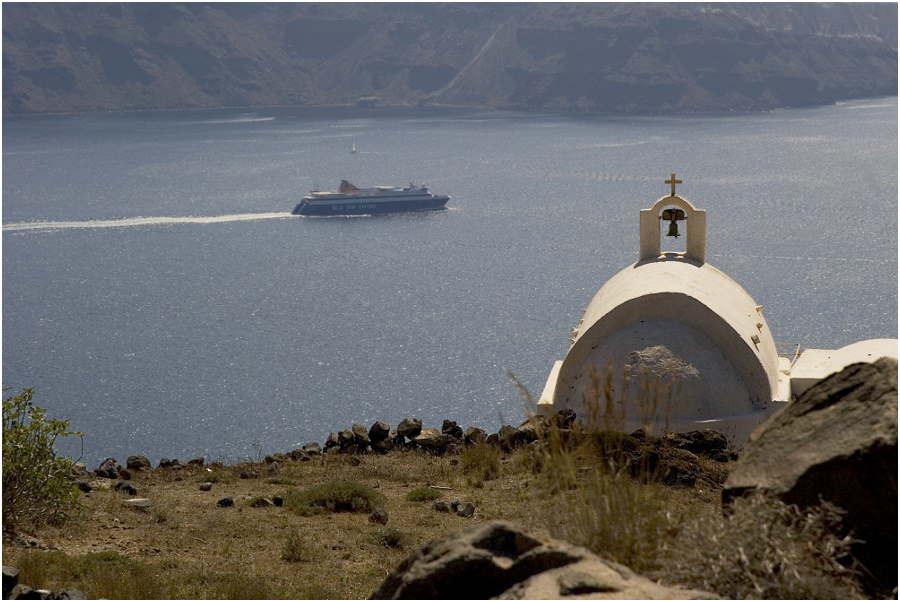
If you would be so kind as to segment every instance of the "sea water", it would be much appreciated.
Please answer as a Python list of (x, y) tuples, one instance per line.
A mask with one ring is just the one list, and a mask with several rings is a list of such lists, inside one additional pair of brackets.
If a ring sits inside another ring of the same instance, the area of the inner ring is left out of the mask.
[[(848, 102), (826, 107), (731, 115), (628, 117), (578, 116), (450, 109), (289, 108), (4, 117), (3, 124), (3, 396), (34, 387), (36, 403), (84, 434), (83, 443), (65, 439), (58, 448), (94, 466), (105, 457), (244, 459), (314, 441), (352, 425), (414, 417), (437, 429), (445, 418), (491, 430), (523, 420), (523, 403), (507, 372), (538, 396), (554, 361), (565, 356), (572, 327), (603, 282), (638, 259), (638, 213), (671, 191), (664, 181), (676, 172), (678, 193), (708, 212), (708, 261), (740, 283), (763, 309), (776, 340), (816, 348), (836, 348), (864, 339), (897, 336), (897, 98)], [(288, 214), (308, 189), (335, 189), (344, 178), (359, 186), (429, 183), (433, 192), (452, 196), (445, 212), (349, 218), (300, 218)], [(664, 249), (683, 250), (684, 237), (664, 240)]]

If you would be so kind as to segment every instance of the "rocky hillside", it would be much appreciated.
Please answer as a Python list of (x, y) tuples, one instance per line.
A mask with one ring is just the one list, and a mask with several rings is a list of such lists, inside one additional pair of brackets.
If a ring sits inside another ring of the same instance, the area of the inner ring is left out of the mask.
[(356, 104), (363, 97), (384, 105), (442, 104), (519, 109), (589, 112), (655, 112), (749, 110), (828, 103), (848, 98), (897, 94), (897, 4), (889, 3), (786, 4), (782, 3), (710, 4), (476, 4), (170, 3), (3, 3), (3, 114), (67, 111), (273, 105)]

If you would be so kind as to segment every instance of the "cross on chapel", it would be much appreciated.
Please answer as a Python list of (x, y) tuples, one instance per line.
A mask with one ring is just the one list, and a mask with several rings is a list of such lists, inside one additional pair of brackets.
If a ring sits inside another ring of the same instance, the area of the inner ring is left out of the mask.
[(671, 175), (671, 179), (663, 181), (667, 184), (671, 184), (671, 196), (676, 196), (676, 184), (684, 183), (680, 179), (676, 179), (674, 171)]

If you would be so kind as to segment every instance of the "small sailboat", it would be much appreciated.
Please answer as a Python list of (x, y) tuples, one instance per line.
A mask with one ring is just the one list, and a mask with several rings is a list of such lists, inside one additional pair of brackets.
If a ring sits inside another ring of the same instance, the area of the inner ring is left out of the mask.
[(352, 143), (351, 149), (350, 152), (352, 154), (356, 154), (357, 152), (357, 150), (355, 146), (355, 143)]

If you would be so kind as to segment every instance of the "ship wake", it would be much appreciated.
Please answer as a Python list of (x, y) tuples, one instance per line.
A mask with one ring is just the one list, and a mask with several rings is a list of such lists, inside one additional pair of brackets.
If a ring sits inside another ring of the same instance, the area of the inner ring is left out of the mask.
[(3, 224), (2, 231), (50, 230), (69, 229), (126, 227), (152, 225), (199, 224), (207, 224), (240, 221), (249, 221), (269, 219), (288, 218), (292, 214), (285, 212), (275, 213), (254, 213), (211, 216), (167, 217), (138, 217), (103, 220), (39, 221), (17, 222)]

